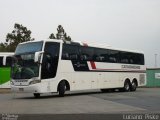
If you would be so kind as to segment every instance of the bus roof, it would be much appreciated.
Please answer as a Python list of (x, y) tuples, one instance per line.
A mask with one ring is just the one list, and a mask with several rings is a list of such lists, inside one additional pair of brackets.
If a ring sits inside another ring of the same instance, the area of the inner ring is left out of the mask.
[(101, 44), (97, 43), (89, 43), (85, 42), (83, 43), (82, 41), (81, 45), (86, 45), (90, 47), (93, 47), (105, 49), (115, 50), (127, 52), (138, 53), (144, 54), (144, 52), (142, 51), (134, 50), (124, 49), (120, 48), (116, 48), (106, 44), (102, 44), (101, 42)]
[[(74, 44), (75, 43), (81, 45), (79, 46), (84, 46), (93, 47), (107, 49), (115, 50), (127, 52), (138, 53), (144, 54), (144, 52), (136, 50), (123, 49), (119, 48), (115, 48), (109, 45), (106, 45), (95, 43), (94, 44), (85, 42), (77, 41), (73, 41), (70, 43), (67, 44)], [(64, 41), (63, 40), (55, 39), (42, 39), (44, 40), (39, 40), (29, 41), (21, 43), (19, 44), (23, 44), (33, 42), (38, 42), (42, 41), (47, 42), (55, 42), (64, 43)]]

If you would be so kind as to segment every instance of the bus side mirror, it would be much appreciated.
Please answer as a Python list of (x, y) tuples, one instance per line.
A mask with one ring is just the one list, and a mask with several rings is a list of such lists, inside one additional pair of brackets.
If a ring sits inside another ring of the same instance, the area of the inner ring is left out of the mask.
[(35, 52), (34, 62), (37, 63), (35, 62), (41, 63), (41, 57), (44, 52), (42, 51), (38, 52)]

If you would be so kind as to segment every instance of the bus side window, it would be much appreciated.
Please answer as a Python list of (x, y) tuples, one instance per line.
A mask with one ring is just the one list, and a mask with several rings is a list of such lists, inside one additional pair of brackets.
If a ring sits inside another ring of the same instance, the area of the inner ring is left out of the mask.
[(94, 60), (98, 62), (107, 62), (108, 56), (108, 50), (106, 49), (105, 49), (98, 48), (94, 49)]
[(4, 66), (3, 65), (3, 57), (0, 57), (0, 67)]
[(109, 62), (114, 63), (118, 63), (119, 61), (119, 52), (115, 50), (109, 50)]
[(105, 58), (104, 56), (98, 56), (97, 58), (96, 56), (96, 61), (101, 62), (102, 62), (106, 59)]
[(129, 56), (127, 55), (130, 55), (126, 52), (120, 52), (120, 62), (122, 63), (129, 64)]
[(121, 62), (124, 63), (129, 63), (128, 59), (121, 59)]
[(82, 46), (80, 48), (80, 59), (83, 61), (93, 61), (93, 52), (94, 52), (93, 48), (89, 47), (84, 46), (86, 47)]
[(144, 65), (145, 64), (144, 59), (144, 55), (142, 54), (140, 54), (140, 65)]
[(12, 63), (12, 57), (6, 57), (6, 65), (7, 67), (11, 67)]
[(142, 54), (135, 53), (134, 56), (134, 64), (143, 65), (144, 65), (144, 55)]
[(67, 60), (77, 60), (79, 55), (78, 46), (74, 45), (63, 44), (62, 57), (62, 59)]
[(114, 56), (110, 56), (109, 59), (110, 62), (112, 63), (116, 63), (116, 58)]
[(84, 54), (80, 56), (80, 59), (83, 61), (87, 61), (89, 57), (87, 56), (89, 55)]
[(77, 60), (78, 59), (78, 55), (76, 54), (71, 54), (70, 57), (71, 60)]
[(130, 59), (129, 63), (132, 64), (134, 63), (133, 59)]
[(69, 60), (69, 54), (67, 53), (63, 53), (62, 55), (62, 59)]

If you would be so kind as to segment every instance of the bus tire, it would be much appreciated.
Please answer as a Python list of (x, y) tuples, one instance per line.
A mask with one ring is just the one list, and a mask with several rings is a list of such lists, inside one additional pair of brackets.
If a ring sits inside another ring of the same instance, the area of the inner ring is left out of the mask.
[(35, 93), (33, 94), (35, 98), (39, 98), (40, 97), (40, 93)]
[(136, 91), (137, 85), (137, 84), (136, 80), (134, 80), (131, 85), (131, 91)]
[(124, 84), (123, 91), (128, 92), (130, 91), (130, 85), (131, 87), (129, 80), (126, 80)]
[(59, 83), (58, 89), (59, 95), (60, 97), (64, 97), (65, 92), (66, 88), (65, 81), (63, 81)]

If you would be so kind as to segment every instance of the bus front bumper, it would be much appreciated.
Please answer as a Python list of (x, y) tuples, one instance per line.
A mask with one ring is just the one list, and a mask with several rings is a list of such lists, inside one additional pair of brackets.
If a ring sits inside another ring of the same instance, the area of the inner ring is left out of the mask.
[(11, 91), (14, 92), (28, 93), (43, 93), (44, 91), (43, 92), (41, 88), (40, 90), (40, 85), (34, 84), (36, 85), (22, 86), (17, 86), (11, 85)]

